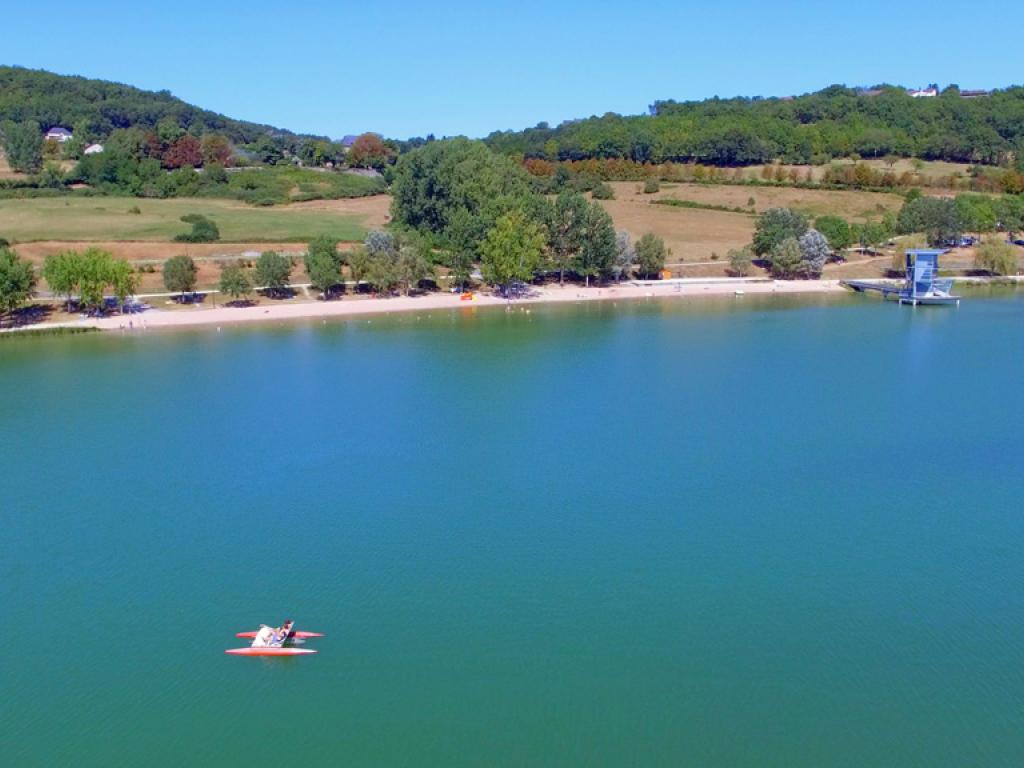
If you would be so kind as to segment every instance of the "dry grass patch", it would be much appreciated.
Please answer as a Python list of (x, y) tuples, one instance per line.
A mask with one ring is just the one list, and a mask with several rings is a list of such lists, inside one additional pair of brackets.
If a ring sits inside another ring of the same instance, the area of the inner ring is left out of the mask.
[(753, 232), (754, 218), (748, 215), (702, 210), (677, 208), (650, 204), (650, 195), (632, 195), (633, 183), (622, 182), (616, 184), (616, 199), (600, 202), (613, 218), (616, 228), (629, 232), (634, 241), (649, 232), (661, 237), (672, 250), (671, 262), (692, 261), (709, 261), (713, 252), (725, 261), (728, 249), (740, 247), (750, 242)]

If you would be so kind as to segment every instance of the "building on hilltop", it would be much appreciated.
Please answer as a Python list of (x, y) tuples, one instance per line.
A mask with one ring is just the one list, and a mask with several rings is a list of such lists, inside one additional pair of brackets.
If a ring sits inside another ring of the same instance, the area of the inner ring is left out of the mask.
[(963, 98), (977, 98), (987, 96), (989, 95), (989, 91), (985, 90), (961, 90), (959, 95)]
[(908, 91), (909, 95), (914, 98), (926, 98), (937, 97), (939, 94), (938, 86), (932, 85), (927, 88), (914, 90), (912, 89)]
[(49, 129), (45, 135), (45, 140), (52, 141), (63, 144), (72, 139), (73, 135), (71, 131), (62, 127), (56, 126)]

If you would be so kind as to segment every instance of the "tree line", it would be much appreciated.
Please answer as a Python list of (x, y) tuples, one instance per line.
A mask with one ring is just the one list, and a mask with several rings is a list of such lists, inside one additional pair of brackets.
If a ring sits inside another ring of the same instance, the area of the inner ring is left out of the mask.
[(683, 102), (659, 101), (651, 106), (649, 115), (624, 117), (613, 113), (565, 123), (553, 128), (544, 123), (522, 131), (494, 132), (486, 138), (490, 147), (503, 154), (557, 160), (620, 158), (642, 163), (692, 162), (715, 166), (740, 166), (769, 163), (777, 159), (789, 164), (823, 164), (835, 158), (896, 156), (994, 165), (1013, 164), (1024, 169), (1024, 87), (1010, 87), (979, 98), (965, 99), (954, 85), (935, 98), (912, 98), (902, 87), (880, 86), (865, 92), (833, 85), (821, 91), (792, 98), (738, 98)]

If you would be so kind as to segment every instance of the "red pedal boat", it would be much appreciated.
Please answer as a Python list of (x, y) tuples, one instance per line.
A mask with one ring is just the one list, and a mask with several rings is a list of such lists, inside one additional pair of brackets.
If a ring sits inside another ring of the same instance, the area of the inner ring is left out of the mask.
[(288, 620), (279, 627), (271, 627), (263, 624), (258, 631), (236, 633), (238, 638), (252, 638), (252, 644), (248, 647), (225, 650), (225, 654), (247, 656), (291, 656), (306, 655), (316, 653), (314, 649), (297, 648), (290, 644), (296, 642), (303, 643), (305, 639), (323, 637), (323, 633), (296, 631), (292, 620)]

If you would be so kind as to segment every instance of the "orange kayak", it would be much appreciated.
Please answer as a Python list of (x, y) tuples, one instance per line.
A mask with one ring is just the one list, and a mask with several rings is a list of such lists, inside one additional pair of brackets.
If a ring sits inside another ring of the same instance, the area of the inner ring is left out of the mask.
[(300, 655), (313, 654), (317, 652), (316, 650), (302, 648), (288, 647), (247, 647), (243, 648), (229, 649), (225, 651), (226, 654), (248, 656), (295, 656)]

